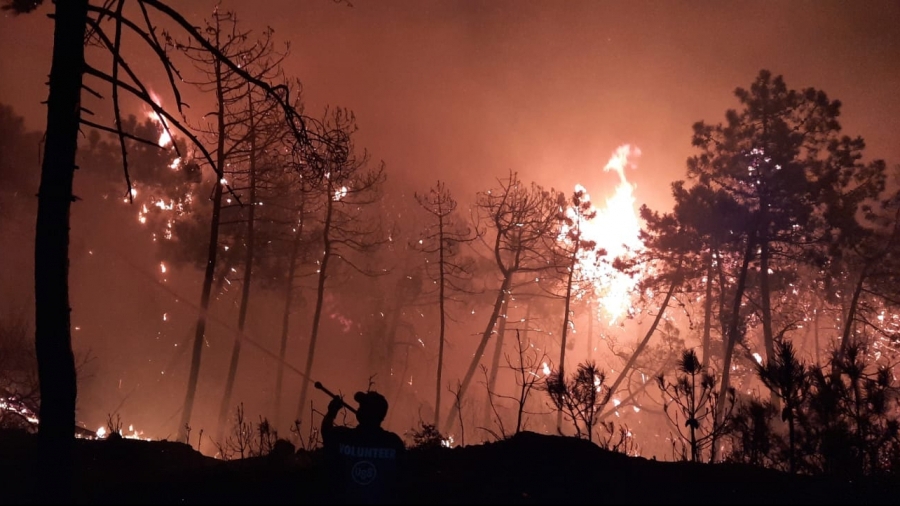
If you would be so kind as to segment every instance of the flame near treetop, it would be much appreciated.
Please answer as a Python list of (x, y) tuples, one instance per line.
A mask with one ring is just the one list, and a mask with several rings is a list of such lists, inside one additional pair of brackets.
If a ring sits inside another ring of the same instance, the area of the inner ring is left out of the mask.
[[(160, 147), (164, 147), (172, 143), (172, 139), (169, 132), (169, 127), (164, 118), (159, 115), (155, 110), (151, 109), (147, 113), (147, 117), (159, 125), (161, 130), (160, 136), (157, 142)], [(160, 107), (161, 103), (160, 98), (152, 91), (149, 92), (151, 98), (156, 105)]]
[[(582, 238), (596, 242), (597, 248), (607, 251), (603, 262), (595, 262), (591, 255), (583, 255), (576, 268), (579, 273), (579, 278), (589, 282), (593, 291), (593, 295), (608, 316), (610, 324), (614, 323), (630, 309), (632, 295), (638, 280), (624, 274), (612, 268), (612, 262), (615, 258), (632, 255), (644, 247), (639, 237), (641, 227), (635, 208), (634, 187), (625, 176), (625, 167), (636, 167), (635, 159), (641, 155), (640, 148), (627, 144), (618, 147), (604, 167), (604, 171), (614, 170), (618, 173), (620, 181), (613, 196), (607, 199), (605, 207), (597, 209), (596, 217), (581, 222)], [(584, 189), (581, 185), (576, 185), (576, 191)]]

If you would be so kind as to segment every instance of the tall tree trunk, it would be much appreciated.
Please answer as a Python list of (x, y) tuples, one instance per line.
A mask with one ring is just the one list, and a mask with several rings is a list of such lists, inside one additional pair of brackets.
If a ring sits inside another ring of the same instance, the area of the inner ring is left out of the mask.
[(277, 365), (274, 406), (274, 411), (278, 427), (280, 427), (281, 419), (281, 406), (284, 371), (284, 366), (286, 359), (286, 354), (290, 323), (291, 306), (293, 301), (294, 279), (296, 274), (297, 258), (301, 241), (303, 225), (303, 212), (301, 207), (300, 218), (298, 227), (293, 238), (287, 278), (285, 285), (285, 303), (282, 318), (282, 323), (279, 354), (279, 361)]
[(591, 298), (587, 303), (589, 319), (588, 317), (587, 340), (587, 356), (588, 360), (592, 360), (594, 351), (593, 338), (595, 318), (596, 318), (594, 301)]
[[(571, 302), (571, 295), (573, 279), (578, 250), (578, 245), (580, 241), (580, 233), (575, 237), (575, 248), (571, 257), (567, 279), (563, 322), (560, 345), (559, 375), (561, 379), (565, 380), (565, 360), (568, 330), (570, 320)], [(557, 412), (557, 432), (562, 435), (562, 411), (560, 408)]]
[[(767, 221), (764, 218), (763, 223), (764, 230), (762, 236), (760, 247), (760, 289), (762, 320), (764, 344), (766, 354), (765, 363), (775, 358), (774, 338), (772, 327), (771, 294), (769, 272), (770, 245), (768, 239)], [(777, 411), (781, 411), (781, 400), (775, 391), (770, 391), (770, 401)], [(764, 211), (762, 216), (766, 216)]]
[(855, 317), (859, 303), (859, 299), (867, 276), (867, 269), (863, 268), (856, 283), (847, 314), (842, 331), (842, 336), (839, 351), (839, 357), (843, 357), (850, 343), (852, 330), (855, 321)]
[(68, 282), (68, 257), (70, 212), (80, 116), (80, 101), (84, 63), (84, 43), (88, 2), (84, 0), (56, 1), (53, 51), (50, 75), (46, 137), (38, 198), (38, 210), (35, 234), (35, 342), (41, 403), (39, 424), (36, 483), (38, 493), (51, 502), (71, 500), (77, 380), (71, 340)]
[(440, 432), (440, 415), (442, 384), (446, 323), (445, 296), (445, 290), (446, 280), (444, 246), (445, 245), (444, 234), (444, 216), (439, 214), (439, 238), (440, 242), (439, 253), (439, 304), (440, 318), (439, 341), (439, 348), (436, 378), (436, 391), (434, 421), (435, 428)]
[(511, 294), (507, 294), (503, 302), (499, 319), (494, 351), (492, 358), (488, 379), (487, 390), (487, 396), (485, 400), (484, 421), (484, 427), (490, 426), (491, 410), (490, 406), (491, 402), (490, 396), (494, 394), (496, 386), (499, 367), (500, 367), (500, 357), (502, 354), (504, 339), (508, 317), (509, 305)]
[(518, 367), (520, 368), (517, 372), (519, 373), (522, 383), (519, 387), (519, 396), (517, 404), (517, 413), (515, 435), (522, 431), (524, 422), (525, 406), (530, 388), (527, 382), (531, 380), (527, 377), (532, 371), (525, 371), (524, 356), (524, 350), (529, 342), (528, 337), (529, 325), (531, 313), (531, 301), (529, 297), (527, 303), (525, 316), (524, 320), (525, 326), (522, 333), (525, 336), (521, 336), (519, 330), (516, 328), (517, 350), (519, 360)]
[[(561, 335), (560, 350), (559, 373), (564, 379), (565, 376), (565, 360), (568, 332), (570, 320), (571, 304), (571, 296), (573, 279), (575, 267), (575, 258), (574, 254), (571, 262), (567, 279), (563, 323)], [(577, 248), (575, 253), (577, 255)]]
[(226, 282), (227, 277), (234, 265), (236, 256), (232, 254), (233, 255), (226, 255), (224, 259), (223, 267), (220, 271), (221, 274), (217, 276), (214, 275), (214, 282), (215, 284), (211, 291), (211, 296), (218, 297), (218, 295), (222, 293), (222, 290)]
[(297, 410), (297, 419), (302, 420), (308, 394), (308, 387), (312, 377), (312, 371), (320, 321), (324, 302), (325, 285), (327, 277), (327, 270), (332, 252), (332, 245), (330, 233), (334, 202), (332, 195), (334, 194), (329, 181), (328, 188), (326, 214), (322, 233), (323, 239), (323, 254), (318, 276), (316, 304), (314, 312), (306, 363), (302, 380), (301, 392)]
[(509, 270), (504, 274), (504, 278), (496, 298), (493, 309), (486, 327), (481, 337), (481, 340), (473, 356), (468, 369), (456, 394), (459, 401), (453, 405), (445, 423), (446, 430), (449, 431), (453, 429), (462, 399), (474, 375), (478, 365), (483, 355), (489, 340), (497, 323), (503, 302), (509, 291), (512, 281), (513, 271)]
[(235, 336), (224, 393), (220, 407), (218, 422), (218, 441), (223, 441), (229, 412), (231, 408), (231, 399), (239, 363), (242, 342), (244, 334), (250, 295), (255, 247), (255, 215), (257, 155), (256, 138), (252, 93), (248, 93), (248, 104), (250, 137), (248, 177), (249, 189), (249, 205), (247, 214), (246, 247), (241, 298), (239, 309), (237, 334)]
[[(739, 338), (739, 326), (741, 317), (740, 310), (746, 286), (746, 280), (756, 243), (755, 236), (755, 229), (752, 230), (747, 239), (747, 244), (735, 292), (729, 326), (726, 335), (723, 369), (719, 395), (716, 408), (715, 430), (721, 424), (729, 387), (732, 357), (735, 346)], [(717, 442), (714, 437), (711, 448), (711, 462), (715, 462), (717, 451)]]
[(201, 293), (200, 309), (196, 325), (187, 390), (182, 411), (182, 416), (178, 431), (178, 441), (185, 441), (188, 433), (187, 428), (190, 424), (198, 380), (210, 300), (211, 289), (215, 273), (216, 264), (223, 184), (220, 179), (224, 173), (225, 163), (225, 138), (224, 97), (222, 87), (222, 75), (221, 62), (217, 60), (215, 66), (218, 119), (217, 130), (218, 134), (216, 168), (216, 178), (213, 199), (213, 207), (210, 225), (210, 234), (208, 248), (208, 258)]
[(674, 277), (657, 315), (656, 316), (653, 323), (643, 339), (633, 353), (613, 383), (610, 388), (611, 395), (610, 400), (624, 380), (630, 370), (634, 365), (637, 359), (645, 348), (658, 326), (675, 290), (681, 283), (681, 259)]
[(708, 260), (706, 279), (706, 288), (704, 304), (704, 322), (702, 342), (702, 366), (704, 369), (708, 367), (710, 356), (711, 326), (712, 320), (712, 293), (714, 269), (712, 253), (711, 251)]
[(815, 362), (817, 367), (819, 367), (821, 363), (820, 359), (821, 353), (820, 347), (819, 324), (819, 319), (821, 308), (817, 306), (814, 311), (814, 318), (813, 322), (814, 326), (813, 330), (813, 334), (815, 342), (815, 355), (816, 359)]
[[(393, 366), (394, 362), (398, 328), (401, 320), (401, 315), (404, 304), (403, 300), (402, 277), (398, 282), (394, 293), (391, 299), (393, 303), (389, 313), (389, 319), (385, 330), (384, 339), (384, 347), (385, 357), (382, 365), (386, 377), (389, 378), (389, 382), (385, 385), (385, 388), (392, 388), (392, 383), (395, 379)], [(397, 381), (402, 382), (402, 376)]]
[(770, 246), (766, 237), (761, 240), (760, 249), (760, 285), (761, 305), (764, 345), (766, 352), (766, 363), (775, 356), (774, 341), (772, 326), (771, 297), (771, 293), (769, 279), (769, 266)]

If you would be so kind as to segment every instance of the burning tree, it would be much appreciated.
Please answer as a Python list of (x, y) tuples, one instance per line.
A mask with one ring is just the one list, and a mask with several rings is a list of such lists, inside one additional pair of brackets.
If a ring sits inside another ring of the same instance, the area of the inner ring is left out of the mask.
[[(287, 88), (269, 85), (240, 69), (240, 63), (227, 58), (179, 13), (158, 0), (134, 0), (140, 15), (134, 17), (124, 12), (125, 1), (109, 2), (101, 6), (91, 4), (86, 0), (72, 0), (55, 4), (53, 54), (50, 74), (46, 139), (38, 200), (38, 214), (35, 238), (36, 349), (41, 390), (41, 423), (39, 433), (39, 463), (41, 475), (60, 484), (57, 488), (43, 483), (42, 491), (65, 495), (69, 493), (75, 421), (76, 380), (71, 341), (68, 275), (69, 221), (79, 125), (83, 124), (116, 133), (120, 142), (128, 196), (131, 190), (125, 141), (128, 134), (121, 129), (120, 94), (124, 91), (142, 100), (167, 122), (185, 134), (203, 154), (205, 161), (215, 167), (210, 154), (177, 118), (154, 102), (148, 89), (122, 56), (123, 32), (133, 33), (159, 60), (172, 88), (180, 113), (182, 104), (175, 77), (179, 73), (168, 56), (166, 41), (159, 38), (149, 12), (154, 12), (221, 60), (224, 65), (279, 103), (294, 134), (298, 151), (309, 145), (303, 117), (287, 101)], [(84, 85), (85, 74), (110, 85), (115, 123), (114, 128), (98, 124), (82, 117), (82, 89), (98, 97), (100, 93)], [(112, 60), (108, 71), (86, 64), (85, 41), (109, 51)], [(34, 10), (43, 2), (38, 0), (31, 2), (10, 2), (3, 6), (22, 13)]]

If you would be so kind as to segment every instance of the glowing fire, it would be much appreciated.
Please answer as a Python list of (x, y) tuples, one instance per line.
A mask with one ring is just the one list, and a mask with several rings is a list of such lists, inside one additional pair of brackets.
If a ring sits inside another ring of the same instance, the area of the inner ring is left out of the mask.
[[(160, 126), (161, 133), (157, 142), (160, 147), (164, 147), (172, 143), (172, 139), (169, 132), (169, 127), (165, 119), (158, 114), (155, 110), (151, 109), (147, 112), (147, 117)], [(161, 103), (160, 99), (152, 90), (150, 93), (151, 98), (156, 105), (160, 107)]]
[[(598, 249), (606, 250), (606, 261), (599, 263), (593, 262), (590, 255), (583, 255), (576, 268), (581, 279), (589, 280), (601, 306), (609, 316), (609, 322), (614, 323), (630, 309), (631, 297), (638, 281), (612, 268), (611, 263), (615, 258), (631, 255), (643, 248), (639, 235), (641, 226), (635, 208), (634, 187), (625, 176), (625, 167), (637, 167), (633, 160), (641, 154), (640, 150), (636, 147), (626, 144), (617, 148), (605, 166), (604, 171), (614, 170), (618, 173), (620, 181), (613, 196), (607, 199), (605, 207), (598, 209), (594, 219), (581, 222), (582, 239), (596, 241)], [(585, 191), (581, 185), (576, 185), (576, 191)]]
[[(26, 406), (14, 396), (10, 397), (0, 397), (0, 415), (4, 412), (18, 415), (23, 420), (35, 427), (39, 425), (40, 421), (38, 415)], [(81, 427), (75, 433), (75, 437), (79, 438), (96, 439), (101, 439), (109, 435), (109, 430), (105, 427), (101, 427), (92, 434), (90, 430), (86, 430)], [(133, 425), (129, 425), (127, 433), (119, 429), (118, 434), (124, 438), (133, 439), (141, 439), (149, 442), (151, 438), (145, 437), (143, 431), (136, 430)]]
[(13, 397), (7, 398), (0, 397), (0, 412), (7, 412), (16, 414), (22, 417), (23, 419), (32, 424), (37, 425), (39, 420), (36, 414), (22, 403)]
[[(127, 433), (120, 428), (116, 431), (121, 437), (128, 439), (136, 439), (148, 441), (152, 440), (151, 438), (145, 437), (143, 431), (136, 431), (132, 423), (128, 428)], [(112, 434), (107, 428), (102, 426), (96, 430), (96, 439), (103, 439), (108, 437)]]

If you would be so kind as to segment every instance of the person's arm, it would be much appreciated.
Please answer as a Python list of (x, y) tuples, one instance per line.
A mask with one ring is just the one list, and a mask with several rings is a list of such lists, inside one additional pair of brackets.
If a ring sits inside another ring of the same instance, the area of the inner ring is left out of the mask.
[(345, 406), (341, 396), (335, 396), (330, 402), (326, 413), (322, 420), (321, 431), (323, 442), (327, 441), (334, 428), (334, 422), (338, 413)]

